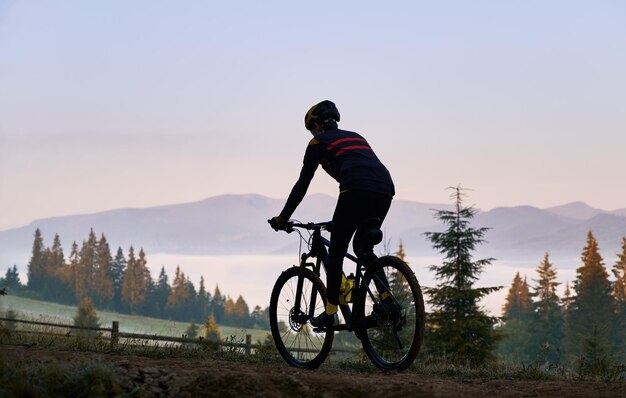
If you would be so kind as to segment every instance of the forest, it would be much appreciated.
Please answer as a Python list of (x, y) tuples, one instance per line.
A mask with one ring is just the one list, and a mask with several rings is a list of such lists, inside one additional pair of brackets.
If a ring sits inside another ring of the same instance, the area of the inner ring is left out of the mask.
[(16, 265), (8, 269), (0, 283), (13, 293), (48, 301), (71, 305), (77, 305), (87, 296), (97, 309), (202, 324), (212, 315), (217, 323), (228, 326), (269, 329), (267, 311), (258, 306), (251, 310), (241, 294), (235, 299), (222, 293), (217, 284), (212, 294), (207, 290), (203, 276), (197, 288), (178, 266), (172, 282), (163, 267), (155, 281), (147, 266), (146, 254), (142, 248), (137, 253), (131, 244), (126, 255), (120, 246), (113, 256), (105, 235), (98, 237), (92, 229), (81, 247), (74, 241), (68, 259), (65, 258), (60, 236), (56, 233), (51, 248), (44, 245), (41, 231), (37, 229), (34, 234), (32, 253), (28, 266), (27, 284), (22, 285)]

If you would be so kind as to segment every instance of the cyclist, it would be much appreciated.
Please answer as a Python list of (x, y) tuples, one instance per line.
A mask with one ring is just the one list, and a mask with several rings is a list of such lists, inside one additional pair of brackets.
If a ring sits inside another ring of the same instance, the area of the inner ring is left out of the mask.
[(342, 282), (343, 260), (351, 239), (360, 223), (369, 218), (377, 218), (383, 221), (389, 209), (395, 192), (394, 185), (389, 172), (375, 154), (365, 139), (357, 133), (339, 129), (340, 113), (333, 102), (326, 100), (311, 107), (305, 116), (305, 126), (313, 136), (307, 146), (299, 178), (293, 187), (283, 209), (278, 216), (272, 218), (271, 225), (276, 230), (285, 229), (288, 221), (304, 197), (317, 168), (321, 164), (324, 170), (339, 183), (340, 192), (332, 220), (329, 254), (327, 265), (327, 304), (325, 312), (311, 319), (311, 324), (315, 327), (326, 327), (338, 324), (338, 310), (340, 286)]

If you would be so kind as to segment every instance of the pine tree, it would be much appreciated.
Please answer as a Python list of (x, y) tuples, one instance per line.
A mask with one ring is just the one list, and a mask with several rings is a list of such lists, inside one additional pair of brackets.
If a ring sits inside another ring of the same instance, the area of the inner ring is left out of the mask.
[(95, 265), (93, 291), (94, 297), (98, 306), (111, 306), (114, 295), (113, 277), (113, 262), (109, 245), (104, 234), (102, 234), (100, 240), (97, 244), (95, 256)]
[(489, 287), (477, 288), (473, 285), (483, 270), (493, 259), (473, 260), (472, 253), (481, 242), (488, 228), (473, 229), (469, 223), (478, 211), (473, 207), (465, 207), (463, 203), (464, 194), (461, 187), (455, 187), (452, 197), (455, 203), (455, 210), (438, 210), (434, 216), (447, 226), (446, 232), (430, 232), (426, 234), (432, 243), (434, 248), (444, 255), (443, 265), (433, 265), (429, 268), (436, 273), (437, 287), (426, 289), (433, 311), (428, 320), (430, 345), (453, 362), (475, 365), (483, 364), (493, 359), (492, 351), (498, 339), (493, 327), (497, 321), (496, 317), (488, 316), (479, 306), (480, 299), (489, 294), (500, 289), (502, 287)]
[(615, 299), (616, 307), (616, 328), (617, 332), (614, 337), (614, 343), (617, 347), (619, 354), (623, 360), (626, 360), (626, 236), (622, 240), (622, 252), (618, 256), (618, 260), (613, 267), (612, 272), (616, 279), (613, 285), (613, 295)]
[(19, 292), (23, 287), (20, 281), (19, 274), (16, 264), (12, 268), (10, 267), (8, 268), (2, 281), (2, 287), (6, 287), (10, 291), (15, 292)]
[(395, 256), (399, 258), (403, 261), (406, 262), (406, 255), (403, 243), (404, 242), (400, 241), (398, 250), (395, 254)]
[(554, 353), (556, 349), (560, 349), (563, 337), (563, 311), (560, 304), (560, 300), (556, 292), (556, 288), (560, 283), (556, 281), (557, 273), (549, 259), (549, 254), (545, 253), (544, 258), (537, 269), (538, 278), (533, 289), (536, 302), (534, 303), (535, 311), (531, 326), (533, 342), (536, 348), (542, 347), (547, 351)]
[(222, 295), (218, 285), (217, 284), (214, 291), (213, 298), (211, 301), (211, 312), (214, 316), (217, 323), (223, 324), (224, 317), (224, 313), (225, 299)]
[(167, 301), (170, 294), (171, 289), (169, 284), (168, 277), (163, 266), (162, 267), (156, 284), (154, 300), (156, 304), (157, 308), (157, 312), (159, 317), (163, 317), (166, 315)]
[[(601, 256), (599, 252), (598, 244), (591, 231), (589, 231), (586, 244), (581, 257), (583, 265), (577, 269), (577, 278), (574, 284), (574, 290), (576, 294), (573, 298), (567, 314), (565, 330), (565, 344), (568, 356), (574, 358), (582, 356), (589, 357), (600, 357), (611, 352), (610, 337), (614, 331), (615, 311), (615, 303), (611, 293), (611, 285)], [(593, 347), (594, 353), (588, 350)]]
[(74, 240), (69, 258), (68, 271), (67, 277), (74, 293), (74, 302), (80, 302), (81, 299), (87, 295), (88, 289), (87, 283), (85, 278), (79, 251), (78, 245)]
[[(97, 266), (96, 262), (97, 252), (97, 239), (93, 229), (91, 229), (87, 240), (83, 242), (80, 253), (79, 276), (81, 278), (86, 290), (84, 294), (88, 294), (91, 298), (96, 287), (95, 276)], [(80, 300), (80, 297), (76, 298)]]
[(500, 357), (509, 362), (514, 363), (521, 363), (528, 362), (532, 359), (531, 350), (531, 334), (529, 326), (529, 321), (532, 316), (533, 305), (526, 278), (522, 279), (517, 271), (508, 293), (503, 309), (503, 314), (504, 324), (499, 328), (502, 338), (498, 346), (497, 352)]
[(55, 234), (52, 249), (46, 249), (46, 262), (45, 271), (46, 277), (43, 290), (45, 293), (46, 298), (56, 301), (66, 301), (68, 297), (68, 286), (65, 282), (63, 276), (65, 264), (65, 259), (59, 235)]
[(113, 291), (114, 295), (113, 300), (113, 305), (116, 311), (122, 311), (122, 302), (121, 293), (123, 282), (123, 278), (126, 268), (126, 260), (124, 256), (122, 248), (119, 246), (117, 252), (112, 264), (111, 271), (111, 276), (113, 287)]
[[(90, 298), (86, 295), (80, 302), (77, 310), (77, 314), (74, 318), (74, 326), (85, 328), (99, 328), (100, 326), (98, 317), (95, 309)], [(78, 333), (80, 335), (87, 335), (92, 336), (97, 335), (97, 331), (89, 330), (80, 330), (79, 328)]]
[(223, 324), (231, 326), (236, 326), (235, 303), (233, 299), (228, 295), (224, 303), (223, 312)]
[(220, 334), (219, 327), (213, 314), (211, 314), (207, 319), (204, 326), (204, 336), (208, 341), (215, 342), (220, 342), (221, 339)]
[(517, 272), (510, 288), (503, 307), (503, 317), (510, 319), (516, 319), (525, 322), (529, 320), (532, 314), (533, 309), (533, 305), (529, 288), (525, 277), (522, 281), (519, 272)]
[(27, 274), (28, 280), (27, 285), (28, 289), (41, 292), (45, 275), (45, 267), (46, 263), (45, 248), (43, 242), (43, 238), (40, 230), (37, 228), (35, 232), (31, 258), (28, 264), (28, 269)]
[[(146, 298), (147, 283), (145, 269), (145, 263), (135, 257), (134, 249), (131, 245), (129, 252), (127, 266), (123, 278), (123, 282), (121, 292), (121, 297), (123, 302), (129, 309), (132, 314), (137, 313)], [(143, 253), (143, 249), (141, 249), (139, 254)]]
[(197, 304), (196, 308), (197, 308), (195, 316), (199, 319), (205, 319), (208, 317), (210, 308), (209, 309), (210, 303), (210, 294), (206, 290), (203, 276), (201, 276), (197, 299)]
[(189, 313), (192, 303), (190, 303), (190, 297), (194, 294), (190, 290), (190, 284), (185, 274), (181, 271), (179, 266), (177, 266), (173, 283), (167, 301), (167, 312), (172, 319), (181, 320), (185, 320), (189, 318)]
[(251, 326), (250, 319), (250, 314), (249, 307), (243, 297), (240, 294), (234, 305), (234, 315), (237, 326), (247, 328)]
[(269, 324), (269, 308), (266, 309), (268, 310), (264, 310), (258, 305), (254, 307), (254, 308), (251, 314), (251, 319), (252, 327), (256, 329), (269, 329), (270, 325)]

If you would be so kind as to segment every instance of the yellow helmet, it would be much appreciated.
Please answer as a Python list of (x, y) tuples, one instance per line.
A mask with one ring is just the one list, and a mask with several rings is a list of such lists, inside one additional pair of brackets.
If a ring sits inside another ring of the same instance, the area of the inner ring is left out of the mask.
[(338, 110), (336, 106), (333, 102), (328, 100), (324, 100), (310, 108), (305, 117), (305, 126), (307, 130), (313, 130), (313, 122), (323, 123), (329, 121), (340, 122), (340, 115)]

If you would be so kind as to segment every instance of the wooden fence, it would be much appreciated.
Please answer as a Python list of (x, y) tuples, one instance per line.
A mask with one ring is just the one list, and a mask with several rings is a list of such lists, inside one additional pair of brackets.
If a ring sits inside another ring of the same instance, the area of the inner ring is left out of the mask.
[[(139, 340), (161, 341), (166, 342), (189, 344), (200, 344), (207, 341), (202, 338), (176, 337), (172, 336), (164, 336), (153, 334), (148, 334), (121, 332), (119, 329), (119, 321), (113, 321), (110, 328), (98, 327), (84, 327), (72, 325), (26, 320), (7, 318), (0, 317), (0, 322), (41, 326), (74, 330), (109, 333), (112, 349), (118, 344), (120, 338)], [(251, 354), (253, 349), (260, 347), (256, 344), (252, 344), (252, 336), (248, 334), (245, 337), (245, 343), (240, 343), (224, 341), (218, 343), (219, 347), (238, 348), (242, 348), (248, 356)], [(47, 335), (65, 336), (69, 333), (64, 334), (52, 333), (46, 332)], [(34, 333), (29, 331), (21, 331), (19, 332)]]

